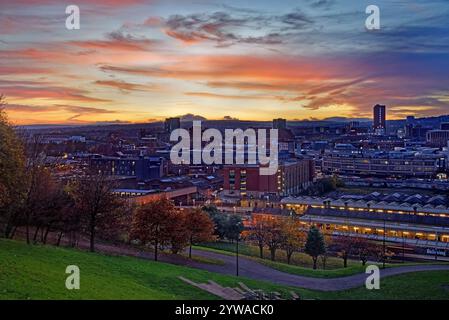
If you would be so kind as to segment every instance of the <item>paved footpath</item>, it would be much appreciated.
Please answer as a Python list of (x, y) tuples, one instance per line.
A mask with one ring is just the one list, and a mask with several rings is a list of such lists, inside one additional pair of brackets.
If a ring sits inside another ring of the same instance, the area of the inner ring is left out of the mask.
[[(291, 286), (295, 286), (307, 289), (326, 291), (339, 291), (364, 286), (368, 275), (364, 273), (337, 278), (314, 278), (286, 273), (266, 266), (254, 260), (239, 256), (239, 275), (252, 279), (269, 281), (274, 283)], [(218, 265), (195, 263), (191, 266), (193, 267), (224, 274), (235, 275), (236, 267), (236, 260), (234, 256), (226, 255), (209, 251), (197, 250), (193, 250), (193, 255), (209, 258), (222, 260), (225, 264), (223, 265)], [(444, 270), (449, 270), (449, 265), (418, 265), (414, 266), (409, 266), (393, 267), (380, 270), (381, 278), (396, 275), (413, 272)]]
[[(267, 281), (283, 285), (300, 287), (306, 289), (326, 291), (339, 291), (363, 286), (368, 275), (364, 273), (338, 278), (316, 278), (297, 275), (286, 273), (269, 267), (249, 258), (243, 256), (239, 256), (239, 275), (253, 279)], [(158, 261), (205, 270), (222, 274), (235, 275), (236, 271), (236, 258), (234, 256), (207, 251), (194, 249), (192, 252), (195, 256), (220, 260), (225, 263), (222, 265), (209, 264), (191, 260), (179, 255), (164, 254), (160, 254)], [(144, 252), (136, 248), (130, 246), (105, 244), (98, 243), (95, 250), (109, 254), (134, 256), (145, 259), (153, 259), (154, 255), (150, 252)], [(447, 270), (449, 271), (449, 264), (444, 265), (425, 265), (405, 266), (388, 268), (380, 270), (381, 278), (396, 275), (413, 272)], [(79, 241), (79, 247), (87, 249), (90, 244), (85, 240)]]

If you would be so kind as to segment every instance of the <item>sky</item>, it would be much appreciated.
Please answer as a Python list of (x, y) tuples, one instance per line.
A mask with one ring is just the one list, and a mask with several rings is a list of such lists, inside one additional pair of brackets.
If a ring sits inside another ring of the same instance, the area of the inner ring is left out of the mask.
[[(214, 119), (269, 120), (280, 117), (290, 120), (312, 120), (333, 117), (372, 117), (372, 106), (378, 103), (387, 105), (388, 119), (401, 119), (408, 115), (425, 116), (449, 114), (449, 0), (295, 0), (248, 0), (176, 0), (0, 0), (0, 93), (6, 97), (6, 108), (10, 121), (18, 125), (39, 124), (141, 123), (190, 114)], [(365, 26), (367, 5), (377, 5), (380, 10), (380, 30), (368, 31)], [(73, 4), (80, 8), (80, 30), (67, 30), (65, 6)]]

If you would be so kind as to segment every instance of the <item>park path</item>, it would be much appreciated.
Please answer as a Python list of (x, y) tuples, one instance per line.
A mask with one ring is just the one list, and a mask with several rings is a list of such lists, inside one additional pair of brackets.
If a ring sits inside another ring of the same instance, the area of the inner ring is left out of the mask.
[[(295, 286), (307, 289), (326, 291), (339, 291), (364, 286), (368, 275), (364, 273), (337, 278), (316, 278), (297, 275), (287, 273), (271, 268), (251, 259), (245, 257), (239, 256), (239, 275), (256, 280), (262, 280), (289, 286)], [(203, 250), (194, 250), (192, 254), (203, 257), (222, 260), (225, 265), (199, 264), (202, 266), (194, 266), (208, 271), (231, 275), (235, 275), (236, 271), (236, 260), (234, 256), (227, 255)], [(401, 266), (382, 269), (380, 271), (381, 278), (396, 275), (414, 272), (449, 270), (449, 265), (415, 265), (413, 266)]]
[[(269, 267), (254, 260), (240, 255), (239, 258), (239, 275), (245, 277), (256, 280), (267, 281), (278, 284), (297, 287), (314, 290), (329, 291), (339, 291), (363, 286), (368, 275), (364, 273), (337, 278), (315, 278), (286, 273)], [(223, 261), (223, 264), (218, 264), (204, 263), (186, 258), (185, 256), (160, 253), (158, 261), (200, 269), (221, 274), (232, 275), (236, 275), (236, 259), (234, 255), (224, 254), (203, 250), (193, 249), (192, 253), (195, 256)], [(97, 242), (96, 247), (96, 251), (114, 255), (123, 255), (136, 257), (149, 260), (154, 258), (153, 252), (143, 251), (135, 247), (123, 244), (114, 244)], [(444, 265), (425, 265), (403, 266), (393, 267), (380, 270), (381, 278), (396, 275), (414, 272), (449, 270), (449, 264)], [(83, 238), (78, 242), (78, 247), (84, 249), (89, 249), (89, 242)]]
[[(305, 289), (325, 291), (340, 291), (364, 286), (368, 275), (363, 273), (337, 278), (317, 278), (297, 275), (284, 272), (277, 270), (260, 263), (253, 259), (239, 255), (239, 275), (250, 279), (266, 281), (282, 285), (304, 288)], [(160, 253), (158, 260), (161, 262), (185, 266), (222, 274), (231, 275), (236, 275), (236, 260), (235, 256), (197, 249), (192, 249), (192, 255), (217, 260), (221, 260), (224, 264), (218, 264), (204, 263), (186, 258), (184, 256)], [(420, 265), (392, 267), (380, 270), (380, 274), (381, 278), (408, 273), (428, 271), (449, 271), (449, 264), (444, 265)], [(96, 244), (97, 251), (112, 254), (133, 256), (145, 259), (152, 260), (154, 256), (152, 252), (142, 251), (136, 248), (124, 245), (119, 246), (108, 244)], [(88, 248), (88, 242), (80, 241), (79, 246)]]

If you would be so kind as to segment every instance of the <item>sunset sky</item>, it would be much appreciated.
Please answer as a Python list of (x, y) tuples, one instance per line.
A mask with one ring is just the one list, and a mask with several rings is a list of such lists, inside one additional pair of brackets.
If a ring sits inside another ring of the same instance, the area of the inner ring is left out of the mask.
[[(379, 103), (388, 105), (388, 119), (403, 118), (407, 115), (423, 116), (449, 114), (449, 0), (369, 0), (305, 0), (249, 1), (219, 0), (94, 0), (0, 0), (0, 92), (6, 96), (8, 116), (15, 124), (82, 124), (106, 122), (145, 122), (187, 114), (200, 115), (210, 119), (236, 118), (240, 119), (267, 120), (277, 117), (292, 119), (320, 119), (337, 116), (354, 117), (372, 117), (372, 105)], [(373, 32), (365, 30), (366, 7), (371, 4), (379, 5), (381, 14), (381, 30)], [(81, 30), (65, 29), (65, 6), (77, 4), (81, 11)]]

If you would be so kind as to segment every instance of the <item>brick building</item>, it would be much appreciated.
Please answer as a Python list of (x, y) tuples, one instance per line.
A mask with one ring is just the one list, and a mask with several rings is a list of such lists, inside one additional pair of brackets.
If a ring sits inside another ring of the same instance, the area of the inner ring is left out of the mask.
[(280, 162), (277, 173), (273, 175), (260, 175), (259, 171), (260, 165), (228, 165), (223, 168), (223, 176), (224, 180), (223, 189), (226, 193), (239, 195), (243, 198), (248, 197), (260, 198), (269, 195), (284, 196), (297, 194), (302, 190), (308, 187), (313, 181), (315, 173), (313, 160), (305, 159), (289, 159)]

